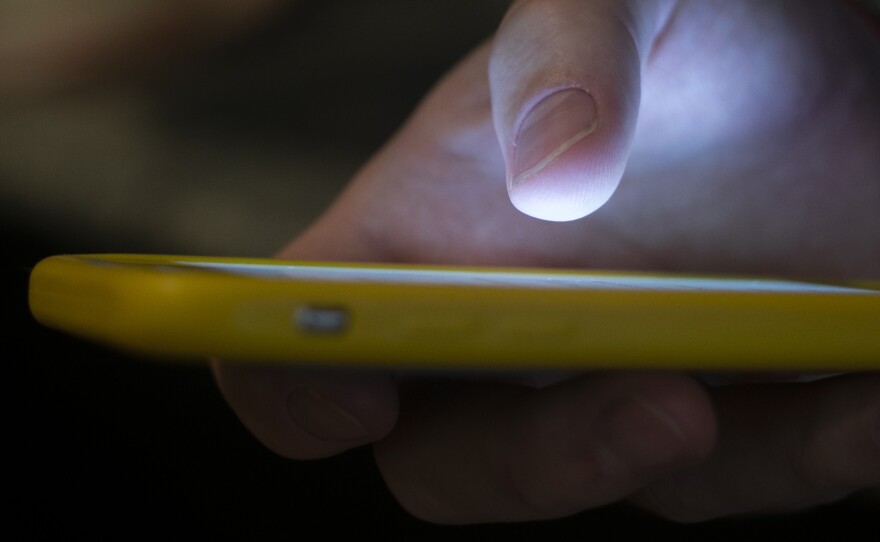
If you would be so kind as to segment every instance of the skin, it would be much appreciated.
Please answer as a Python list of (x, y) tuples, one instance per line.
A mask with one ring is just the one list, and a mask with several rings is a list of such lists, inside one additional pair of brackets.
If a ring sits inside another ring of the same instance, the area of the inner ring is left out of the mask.
[[(516, 2), (491, 40), (469, 55), (439, 83), (392, 140), (358, 173), (342, 196), (313, 226), (278, 253), (280, 258), (675, 270), (853, 278), (880, 276), (880, 116), (877, 42), (865, 25), (839, 3), (727, 2), (635, 3), (546, 0)], [(381, 472), (402, 506), (423, 520), (456, 524), (557, 518), (623, 499), (663, 517), (683, 521), (796, 509), (834, 500), (880, 482), (880, 378), (875, 374), (850, 374), (808, 383), (772, 383), (707, 387), (686, 373), (603, 373), (431, 379), (404, 374), (243, 367), (216, 362), (217, 382), (245, 425), (275, 452), (296, 459), (323, 457), (371, 443)], [(518, 129), (532, 107), (562, 87), (587, 90), (598, 124), (532, 182), (540, 189), (522, 192), (514, 182)], [(540, 206), (540, 198), (569, 202), (587, 217), (567, 222)], [(627, 166), (621, 180), (602, 172)]]
[[(549, 266), (866, 278), (880, 278), (880, 124), (878, 40), (841, 2), (617, 2), (594, 0), (526, 0), (515, 2), (496, 33), (442, 79), (395, 136), (357, 174), (346, 191), (316, 223), (279, 252), (277, 257), (298, 259)], [(708, 387), (688, 373), (608, 373), (425, 377), (379, 371), (324, 371), (236, 365), (215, 361), (217, 384), (245, 426), (272, 450), (293, 460), (327, 457), (357, 446), (372, 445), (382, 474), (401, 505), (416, 516), (432, 522), (460, 524), (557, 518), (622, 499), (676, 521), (701, 521), (716, 517), (785, 511), (832, 501), (880, 483), (880, 377), (876, 374), (849, 374), (808, 383), (770, 383)], [(563, 88), (581, 92), (565, 119), (579, 119), (586, 134), (525, 181), (517, 177), (523, 156), (536, 149), (522, 139), (531, 112)]]

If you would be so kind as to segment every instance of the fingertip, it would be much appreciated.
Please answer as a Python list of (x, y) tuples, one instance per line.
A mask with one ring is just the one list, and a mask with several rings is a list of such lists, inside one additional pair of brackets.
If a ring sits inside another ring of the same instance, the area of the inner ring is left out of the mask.
[[(542, 170), (533, 174), (528, 178), (508, 185), (508, 195), (513, 206), (522, 213), (538, 219), (556, 222), (565, 222), (581, 219), (595, 212), (607, 203), (615, 191), (622, 175), (622, 165), (610, 163), (605, 158), (601, 162), (566, 159), (547, 166)], [(588, 147), (590, 142), (585, 142), (578, 146)], [(572, 154), (580, 149), (572, 148)]]
[(592, 434), (594, 441), (586, 446), (597, 446), (601, 453), (597, 456), (606, 461), (606, 475), (615, 477), (619, 483), (635, 488), (656, 478), (702, 461), (712, 452), (717, 437), (716, 418), (711, 402), (701, 386), (684, 374), (646, 374), (610, 375), (593, 383), (584, 382), (590, 386), (605, 386), (616, 391), (606, 398), (597, 418)]
[(390, 377), (382, 373), (348, 370), (344, 373), (300, 369), (263, 365), (214, 361), (213, 365), (215, 377), (222, 394), (245, 427), (261, 442), (277, 454), (294, 459), (312, 459), (330, 456), (383, 438), (391, 431), (397, 420), (398, 405), (396, 389)]
[(880, 481), (880, 459), (877, 440), (872, 440), (871, 431), (880, 417), (880, 378), (867, 374), (830, 378), (808, 383), (769, 383), (728, 386), (712, 390), (723, 436), (707, 460), (650, 485), (631, 498), (632, 502), (658, 516), (681, 523), (695, 523), (726, 516), (773, 513), (781, 511), (795, 512), (842, 499), (856, 491), (870, 487)]
[(641, 401), (648, 405), (658, 419), (669, 426), (679, 437), (682, 443), (682, 456), (687, 461), (699, 461), (709, 456), (714, 448), (717, 440), (717, 420), (713, 404), (706, 390), (692, 378), (671, 375), (667, 378), (653, 378), (650, 386), (641, 391)]

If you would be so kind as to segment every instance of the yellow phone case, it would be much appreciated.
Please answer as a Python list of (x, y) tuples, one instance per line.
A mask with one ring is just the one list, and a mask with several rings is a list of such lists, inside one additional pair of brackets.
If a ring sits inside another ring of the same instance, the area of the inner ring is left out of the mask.
[[(57, 255), (40, 261), (31, 272), (29, 298), (32, 314), (43, 325), (111, 346), (162, 359), (203, 360), (214, 357), (232, 360), (332, 365), (421, 368), (538, 369), (650, 369), (832, 372), (880, 369), (880, 284), (871, 281), (854, 284), (809, 283), (759, 277), (713, 277), (564, 270), (349, 264), (190, 256), (127, 254)], [(330, 277), (347, 270), (392, 278), (347, 280)], [(573, 287), (585, 281), (591, 287)]]

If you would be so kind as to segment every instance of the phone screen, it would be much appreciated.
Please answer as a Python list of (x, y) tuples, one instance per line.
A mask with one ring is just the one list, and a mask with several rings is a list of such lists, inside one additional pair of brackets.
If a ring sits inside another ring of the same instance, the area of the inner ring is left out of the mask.
[(179, 261), (174, 264), (209, 269), (221, 272), (273, 278), (285, 278), (314, 281), (384, 283), (493, 286), (556, 289), (606, 289), (729, 292), (763, 292), (826, 293), (862, 295), (880, 295), (879, 291), (844, 286), (774, 279), (648, 276), (619, 274), (552, 272), (548, 273), (524, 272), (372, 268), (274, 264), (249, 264)]

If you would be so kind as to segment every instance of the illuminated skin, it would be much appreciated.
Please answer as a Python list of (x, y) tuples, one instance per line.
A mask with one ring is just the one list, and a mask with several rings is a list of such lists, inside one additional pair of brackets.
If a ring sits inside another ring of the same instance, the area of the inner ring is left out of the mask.
[[(840, 2), (721, 2), (661, 3), (569, 0), (517, 1), (492, 40), (452, 69), (387, 145), (363, 167), (337, 202), (307, 231), (278, 253), (283, 258), (568, 266), (857, 277), (880, 277), (880, 123), (878, 42)], [(690, 374), (614, 373), (497, 378), (425, 379), (376, 371), (346, 372), (247, 367), (216, 363), (217, 383), (244, 424), (273, 451), (295, 459), (320, 458), (373, 442), (379, 468), (399, 502), (414, 515), (438, 523), (472, 523), (556, 518), (624, 499), (664, 517), (691, 522), (742, 513), (772, 512), (827, 502), (880, 483), (880, 376), (851, 374), (809, 383), (703, 387)], [(566, 112), (538, 111), (539, 117), (571, 124), (522, 136), (533, 124), (526, 112), (561, 89), (580, 89), (552, 99)]]

